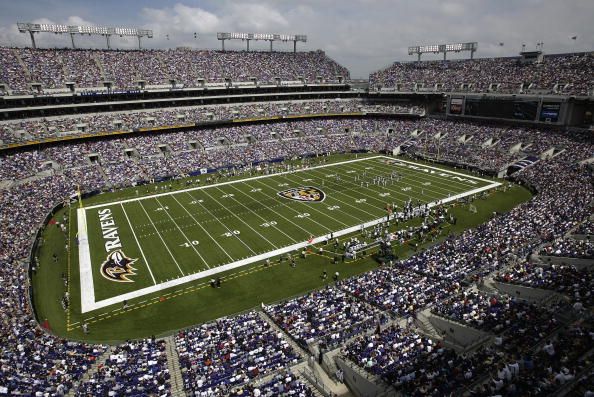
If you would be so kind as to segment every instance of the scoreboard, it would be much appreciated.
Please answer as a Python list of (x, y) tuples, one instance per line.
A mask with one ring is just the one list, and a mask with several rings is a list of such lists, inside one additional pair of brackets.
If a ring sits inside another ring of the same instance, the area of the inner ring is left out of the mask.
[(465, 115), (474, 116), (499, 118), (523, 120), (536, 120), (539, 100), (520, 100), (498, 99), (491, 98), (487, 99), (467, 97), (465, 103)]

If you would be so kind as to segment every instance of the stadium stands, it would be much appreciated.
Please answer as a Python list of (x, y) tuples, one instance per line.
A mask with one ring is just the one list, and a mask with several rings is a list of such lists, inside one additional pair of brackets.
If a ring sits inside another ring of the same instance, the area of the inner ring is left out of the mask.
[(131, 51), (10, 48), (2, 47), (0, 61), (0, 81), (6, 84), (15, 93), (32, 93), (37, 91), (31, 84), (40, 84), (40, 90), (57, 90), (67, 91), (67, 83), (74, 83), (78, 89), (91, 89), (104, 88), (103, 82), (112, 83), (114, 89), (139, 89), (140, 80), (147, 86), (162, 87), (171, 87), (171, 79), (180, 87), (198, 87), (205, 83), (225, 83), (227, 78), (234, 82), (250, 82), (254, 77), (258, 82), (276, 84), (278, 78), (285, 82), (304, 80), (313, 84), (320, 79), (324, 81), (337, 81), (339, 76), (346, 81), (350, 78), (348, 70), (329, 58), (321, 51), (289, 53), (281, 52), (261, 52), (190, 50), (153, 50)]
[(225, 396), (232, 387), (244, 384), (260, 375), (266, 374), (294, 363), (298, 362), (299, 358), (297, 354), (287, 341), (283, 335), (277, 332), (254, 311), (231, 318), (222, 318), (213, 323), (205, 324), (199, 327), (182, 331), (176, 336), (176, 346), (179, 353), (185, 387), (188, 392), (194, 391), (198, 393), (204, 391), (209, 395)]
[(547, 93), (555, 93), (565, 95), (589, 95), (593, 87), (590, 73), (594, 67), (594, 57), (589, 53), (577, 53), (575, 54), (551, 55), (545, 56), (542, 63), (522, 63), (518, 57), (464, 60), (406, 62), (396, 62), (385, 69), (370, 74), (370, 88), (375, 89), (396, 89), (400, 91), (433, 90), (438, 92), (459, 91), (484, 92), (494, 91), (508, 93), (526, 93), (543, 90)]
[[(183, 107), (164, 110), (152, 110), (129, 112), (114, 112), (99, 114), (53, 117), (41, 119), (30, 119), (0, 123), (0, 139), (4, 145), (35, 140), (68, 136), (84, 135), (120, 131), (130, 131), (141, 128), (180, 126), (215, 120), (248, 119), (258, 117), (279, 117), (292, 115), (317, 114), (335, 114), (355, 112), (371, 112), (396, 114), (400, 113), (409, 114), (422, 114), (423, 109), (415, 106), (407, 107), (368, 103), (357, 100), (344, 100), (340, 100), (263, 103), (244, 105)], [(267, 135), (257, 134), (252, 136), (258, 139), (270, 139), (269, 131), (265, 130)], [(252, 128), (263, 130), (264, 126), (255, 126)], [(207, 142), (205, 146), (212, 146), (214, 142)]]
[(328, 287), (277, 305), (264, 307), (265, 311), (281, 328), (295, 339), (301, 346), (306, 347), (308, 343), (316, 342), (325, 344), (327, 346), (336, 346), (349, 338), (374, 326), (381, 321), (381, 312), (364, 304), (346, 293), (332, 287)]
[(104, 363), (100, 363), (98, 369), (89, 380), (80, 385), (77, 391), (77, 396), (116, 395), (140, 396), (149, 395), (165, 396), (170, 395), (169, 375), (166, 362), (165, 347), (165, 341), (157, 342), (153, 340), (143, 340), (135, 342), (128, 342), (118, 346), (110, 353), (109, 357)]
[[(471, 389), (474, 396), (553, 394), (589, 367), (583, 353), (592, 351), (594, 332), (587, 312), (592, 307), (592, 272), (565, 265), (546, 266), (525, 260), (532, 253), (563, 258), (593, 259), (592, 241), (568, 238), (567, 233), (593, 235), (591, 216), (594, 191), (591, 166), (577, 164), (594, 154), (592, 140), (588, 134), (524, 126), (504, 126), (430, 118), (398, 119), (397, 113), (424, 115), (423, 107), (379, 104), (345, 99), (192, 107), (30, 119), (0, 123), (0, 140), (5, 144), (75, 134), (126, 130), (230, 119), (356, 112), (393, 114), (389, 117), (327, 118), (189, 129), (170, 133), (130, 135), (30, 147), (0, 157), (0, 294), (0, 394), (45, 396), (66, 395), (172, 395), (166, 348), (174, 349), (179, 356), (183, 385), (188, 395), (209, 396), (316, 395), (311, 386), (290, 368), (305, 360), (290, 338), (306, 349), (313, 343), (340, 349), (347, 361), (409, 395), (458, 395)], [(79, 185), (83, 192), (103, 191), (166, 178), (231, 167), (237, 170), (252, 164), (309, 155), (358, 151), (388, 151), (400, 147), (406, 155), (453, 163), (493, 173), (503, 171), (515, 161), (534, 155), (538, 163), (509, 177), (535, 190), (533, 199), (460, 235), (452, 235), (409, 258), (339, 282), (321, 290), (263, 307), (263, 314), (253, 311), (220, 319), (176, 333), (173, 344), (151, 339), (125, 342), (112, 347), (63, 340), (51, 334), (51, 324), (37, 324), (28, 301), (28, 277), (26, 265), (33, 237), (53, 205), (69, 201)], [(69, 82), (91, 91), (110, 81), (117, 89), (137, 89), (141, 81), (148, 86), (163, 87), (175, 84), (192, 87), (213, 83), (261, 81), (335, 81), (340, 76), (348, 80), (349, 72), (321, 52), (289, 53), (259, 53), (180, 50), (123, 51), (0, 48), (0, 80), (15, 94), (36, 92), (35, 84), (48, 93), (66, 90)], [(531, 90), (580, 95), (590, 92), (593, 57), (587, 53), (545, 57), (543, 65), (520, 65), (516, 58), (410, 63), (397, 63), (370, 76), (373, 88), (408, 90), (439, 85), (439, 90), (487, 92), (500, 83), (499, 92), (527, 92)], [(497, 342), (463, 355), (423, 332), (417, 321), (405, 330), (394, 323), (415, 318), (423, 311), (490, 334)], [(551, 290), (564, 294), (568, 301), (538, 306), (471, 282), (494, 274), (497, 282)], [(576, 313), (586, 317), (583, 323), (571, 316)], [(556, 156), (541, 156), (554, 147)]]
[(564, 265), (559, 265), (543, 266), (530, 263), (519, 263), (502, 273), (497, 275), (495, 279), (497, 281), (537, 288), (554, 290), (567, 296), (573, 301), (580, 301), (590, 306), (593, 302), (594, 276), (591, 271), (583, 270), (579, 270), (572, 266)]

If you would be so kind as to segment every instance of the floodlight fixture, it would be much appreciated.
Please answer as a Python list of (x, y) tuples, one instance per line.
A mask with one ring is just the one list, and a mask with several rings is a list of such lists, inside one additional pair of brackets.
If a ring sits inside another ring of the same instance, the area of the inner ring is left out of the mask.
[(421, 54), (426, 53), (443, 53), (444, 59), (445, 61), (447, 52), (454, 52), (469, 51), (471, 54), (471, 59), (473, 59), (474, 52), (478, 49), (478, 42), (468, 42), (466, 43), (436, 44), (420, 46), (416, 46), (408, 47), (408, 55), (417, 55), (419, 62), (421, 58)]
[(137, 29), (138, 28), (117, 27), (87, 26), (75, 26), (52, 24), (44, 24), (26, 23), (18, 22), (17, 26), (20, 33), (29, 33), (31, 38), (33, 48), (36, 48), (34, 34), (39, 33), (46, 32), (58, 34), (70, 34), (73, 48), (75, 48), (74, 34), (85, 35), (100, 35), (106, 37), (108, 50), (110, 47), (110, 37), (113, 35), (138, 37), (139, 49), (141, 49), (141, 37), (153, 38), (153, 30)]
[(270, 50), (272, 53), (273, 47), (273, 41), (280, 41), (285, 42), (292, 41), (294, 45), (294, 52), (296, 52), (296, 42), (307, 42), (307, 36), (302, 34), (296, 35), (275, 34), (265, 33), (253, 33), (221, 32), (217, 32), (217, 39), (222, 42), (222, 51), (225, 51), (225, 40), (241, 40), (247, 42), (247, 51), (249, 51), (249, 44), (251, 40), (262, 41), (270, 41)]

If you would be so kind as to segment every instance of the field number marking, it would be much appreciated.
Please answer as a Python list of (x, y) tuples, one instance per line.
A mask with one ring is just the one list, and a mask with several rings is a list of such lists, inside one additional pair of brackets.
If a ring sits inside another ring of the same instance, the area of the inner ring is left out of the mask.
[(192, 241), (183, 243), (184, 244), (180, 244), (181, 248), (182, 247), (190, 248), (190, 247), (199, 245), (199, 241), (195, 240)]

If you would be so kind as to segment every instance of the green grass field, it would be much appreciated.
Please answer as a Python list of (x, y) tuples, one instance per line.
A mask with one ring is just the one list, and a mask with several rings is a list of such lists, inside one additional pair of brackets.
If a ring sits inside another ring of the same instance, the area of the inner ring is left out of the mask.
[[(42, 264), (33, 281), (35, 306), (40, 320), (47, 318), (54, 332), (72, 338), (99, 341), (112, 341), (170, 332), (179, 328), (251, 308), (262, 302), (268, 303), (322, 286), (321, 271), (338, 271), (345, 277), (366, 271), (377, 265), (370, 257), (334, 264), (331, 249), (322, 255), (312, 254), (305, 259), (299, 258), (299, 252), (306, 247), (317, 253), (317, 247), (332, 234), (340, 239), (359, 233), (361, 225), (370, 226), (386, 217), (386, 205), (396, 205), (396, 213), (409, 199), (414, 205), (447, 202), (459, 218), (459, 223), (442, 232), (440, 238), (483, 222), (495, 211), (504, 212), (531, 196), (526, 190), (518, 187), (495, 192), (499, 182), (450, 169), (383, 156), (340, 156), (306, 169), (273, 174), (220, 180), (215, 183), (187, 186), (182, 181), (129, 189), (97, 196), (84, 201), (83, 209), (69, 208), (55, 217), (59, 220), (67, 213), (70, 221), (67, 236), (51, 226), (44, 231), (45, 243), (39, 253)], [(476, 215), (457, 202), (457, 197), (486, 195), (487, 199), (475, 199)], [(65, 311), (60, 305), (60, 298), (67, 289), (70, 295), (71, 306)], [(63, 247), (69, 238), (71, 242), (69, 252), (58, 251), (58, 264), (51, 263), (57, 247)], [(291, 268), (287, 262), (279, 263), (280, 254), (297, 258), (297, 267)], [(207, 283), (213, 277), (223, 277), (223, 288), (213, 289)], [(404, 245), (395, 250), (403, 258), (411, 253), (410, 246)], [(84, 336), (79, 327), (86, 321), (92, 331)], [(400, 228), (420, 221), (414, 218)], [(268, 257), (273, 266), (262, 266)], [(79, 244), (73, 243), (78, 234)]]

